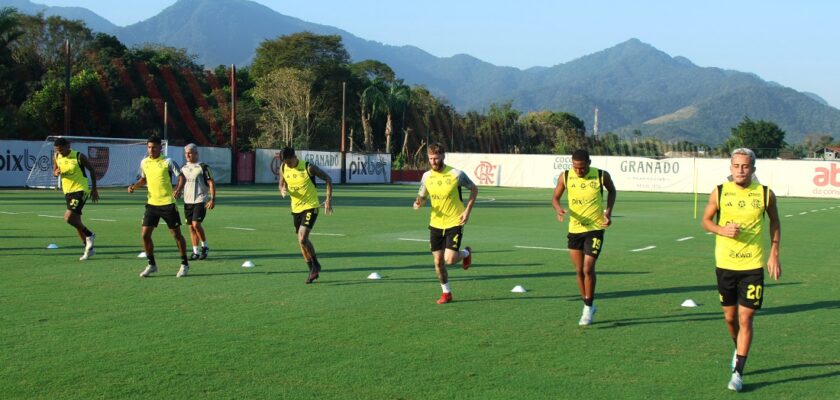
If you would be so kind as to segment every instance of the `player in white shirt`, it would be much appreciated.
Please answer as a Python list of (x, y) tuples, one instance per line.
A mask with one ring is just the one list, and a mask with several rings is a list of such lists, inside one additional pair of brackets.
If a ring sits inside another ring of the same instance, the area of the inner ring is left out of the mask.
[(184, 146), (184, 154), (187, 162), (181, 169), (186, 181), (183, 194), (185, 219), (189, 226), (193, 252), (189, 259), (196, 260), (206, 260), (209, 250), (205, 232), (202, 226), (202, 222), (206, 215), (206, 209), (214, 209), (216, 191), (214, 181), (209, 167), (204, 163), (199, 163), (198, 147), (192, 143)]

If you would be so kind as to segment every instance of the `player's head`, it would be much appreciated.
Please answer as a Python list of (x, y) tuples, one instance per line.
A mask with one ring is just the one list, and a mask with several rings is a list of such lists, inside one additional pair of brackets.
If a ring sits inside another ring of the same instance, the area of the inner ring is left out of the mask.
[(442, 143), (433, 143), (428, 146), (428, 155), (429, 161), (431, 168), (435, 171), (439, 171), (443, 169), (444, 165), (445, 153), (445, 149)]
[(192, 143), (189, 143), (184, 148), (184, 155), (187, 162), (192, 163), (196, 163), (199, 159), (198, 146)]
[(572, 169), (578, 177), (582, 177), (586, 175), (589, 171), (589, 167), (591, 162), (590, 157), (588, 151), (583, 149), (579, 149), (574, 151), (572, 155)]
[(69, 154), (70, 150), (70, 144), (68, 140), (64, 138), (57, 138), (54, 143), (54, 145), (55, 151), (63, 156), (67, 156)]
[(162, 144), (162, 140), (158, 136), (154, 135), (147, 138), (147, 150), (148, 156), (152, 158), (156, 158), (160, 157)]
[(751, 183), (753, 175), (756, 169), (755, 166), (755, 153), (751, 150), (747, 148), (738, 148), (732, 151), (731, 155), (730, 170), (733, 181), (740, 186), (747, 186)]
[(293, 167), (297, 165), (297, 157), (294, 148), (288, 146), (281, 149), (281, 156), (285, 164), (289, 167)]

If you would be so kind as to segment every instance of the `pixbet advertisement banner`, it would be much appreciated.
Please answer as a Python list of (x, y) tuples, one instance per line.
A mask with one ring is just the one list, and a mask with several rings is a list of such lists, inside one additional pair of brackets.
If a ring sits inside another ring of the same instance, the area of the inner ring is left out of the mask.
[(391, 183), (391, 159), (390, 154), (370, 154), (348, 153), (346, 157), (346, 183)]
[(34, 168), (42, 170), (51, 174), (52, 166), (52, 159), (48, 156), (37, 157), (43, 141), (4, 140), (0, 142), (0, 186), (7, 187), (23, 187), (30, 172)]

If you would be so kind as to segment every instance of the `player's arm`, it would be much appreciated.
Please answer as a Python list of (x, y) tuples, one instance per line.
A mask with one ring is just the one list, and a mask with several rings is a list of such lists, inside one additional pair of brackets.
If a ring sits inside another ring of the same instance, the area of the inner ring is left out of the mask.
[(769, 227), (771, 240), (771, 244), (767, 267), (769, 275), (775, 280), (777, 280), (781, 277), (782, 271), (781, 263), (779, 257), (781, 230), (775, 195), (771, 189), (769, 196), (767, 210), (767, 212), (769, 219)]
[(54, 151), (53, 164), (53, 176), (57, 177), (61, 174), (59, 165), (58, 164), (58, 155), (59, 155), (58, 151)]
[(564, 172), (558, 178), (558, 180), (552, 198), (552, 204), (554, 208), (559, 222), (563, 222), (566, 211), (561, 205), (560, 200), (565, 191)]
[(136, 189), (138, 187), (142, 185), (146, 184), (146, 180), (145, 176), (141, 176), (138, 181), (128, 186), (128, 193), (133, 193)]
[(428, 192), (425, 183), (427, 174), (424, 174), (421, 179), (420, 186), (417, 196), (413, 204), (413, 209), (418, 210), (424, 205), (425, 201), (428, 196)]
[(206, 164), (202, 164), (203, 174), (208, 186), (209, 194), (209, 198), (204, 207), (208, 209), (213, 209), (215, 205), (216, 191), (215, 183), (209, 168)]
[(177, 199), (177, 198), (181, 197), (186, 180), (180, 168), (177, 163), (170, 159), (166, 159), (168, 160), (170, 172), (175, 175), (178, 179), (177, 184), (173, 192), (173, 197)]
[(97, 187), (96, 174), (92, 165), (87, 157), (83, 154), (79, 153), (81, 166), (86, 169), (90, 172), (89, 177), (91, 184), (91, 198), (94, 202), (98, 202), (99, 196)]
[(468, 221), (473, 207), (477, 198), (478, 191), (478, 187), (471, 181), (469, 181), (469, 185), (465, 185), (470, 189), (470, 196), (467, 202), (465, 209), (460, 218), (460, 224), (465, 225)]
[(333, 211), (331, 204), (332, 192), (332, 188), (331, 177), (324, 171), (314, 164), (310, 163), (308, 166), (310, 175), (315, 176), (325, 181), (326, 189), (326, 196), (324, 205), (326, 214), (331, 215)]
[(613, 210), (617, 195), (617, 191), (609, 173), (607, 171), (603, 171), (603, 183), (604, 187), (608, 192), (607, 202), (607, 206), (604, 211), (604, 220), (602, 226), (607, 227), (611, 225), (611, 214)]
[(710, 194), (710, 195), (701, 220), (701, 225), (704, 230), (719, 235), (734, 238), (740, 233), (740, 229), (737, 223), (730, 223), (725, 226), (720, 226), (713, 220), (718, 211), (719, 207), (717, 199), (718, 197), (718, 188), (715, 188)]
[(287, 194), (286, 182), (283, 176), (283, 172), (282, 162), (281, 165), (278, 169), (278, 189), (280, 193), (281, 197), (285, 198)]

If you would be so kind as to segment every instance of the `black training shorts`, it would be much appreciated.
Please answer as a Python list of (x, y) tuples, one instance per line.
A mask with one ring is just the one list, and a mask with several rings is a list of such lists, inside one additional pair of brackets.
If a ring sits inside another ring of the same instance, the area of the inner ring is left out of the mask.
[(299, 213), (292, 213), (295, 230), (296, 234), (302, 225), (310, 230), (313, 228), (318, 216), (318, 209), (316, 208), (305, 210)]
[(439, 251), (444, 249), (450, 249), (454, 251), (459, 251), (462, 240), (462, 236), (463, 226), (459, 226), (443, 229), (436, 228), (429, 226), (430, 234), (430, 247), (431, 251)]
[(180, 216), (175, 204), (164, 205), (166, 206), (157, 206), (146, 204), (146, 207), (142, 226), (157, 227), (161, 218), (166, 222), (169, 229), (173, 229), (178, 228), (181, 224)]
[(568, 239), (568, 249), (573, 250), (583, 250), (584, 254), (593, 257), (597, 259), (601, 252), (604, 236), (604, 230), (595, 230), (581, 233), (569, 233), (567, 237)]
[(187, 224), (191, 224), (193, 221), (202, 222), (206, 216), (206, 205), (202, 202), (203, 203), (185, 204), (184, 207), (185, 220)]
[(722, 306), (733, 306), (737, 304), (741, 305), (745, 307), (757, 310), (761, 308), (763, 301), (764, 273), (762, 268), (743, 271), (737, 271), (719, 268), (716, 268), (717, 284), (720, 297), (720, 302)]
[(81, 215), (88, 196), (88, 193), (82, 191), (78, 191), (65, 194), (65, 198), (68, 210), (76, 214)]

